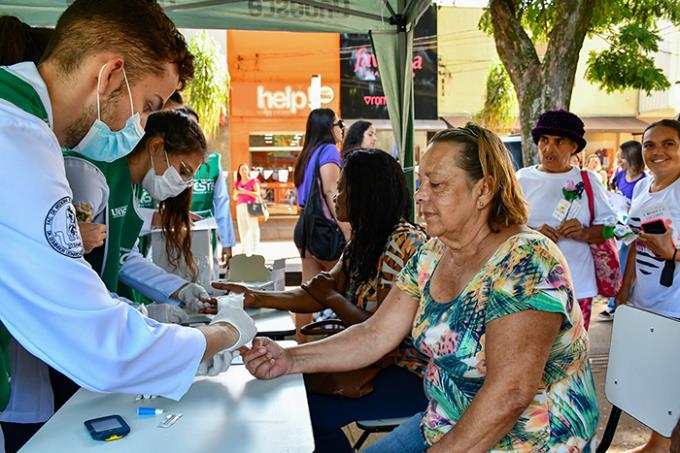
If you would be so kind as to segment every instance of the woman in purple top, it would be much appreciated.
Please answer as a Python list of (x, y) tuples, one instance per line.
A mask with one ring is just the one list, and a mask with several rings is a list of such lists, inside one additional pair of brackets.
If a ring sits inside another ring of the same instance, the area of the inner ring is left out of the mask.
[(238, 229), (244, 255), (250, 256), (255, 253), (260, 239), (260, 235), (259, 222), (257, 217), (249, 214), (248, 209), (248, 203), (257, 203), (260, 198), (260, 187), (256, 178), (250, 178), (250, 170), (247, 164), (243, 163), (238, 167), (237, 176), (237, 180), (235, 184), (234, 197), (236, 204)]
[[(297, 198), (300, 208), (304, 207), (310, 192), (315, 175), (315, 165), (318, 157), (321, 181), (323, 188), (323, 195), (330, 209), (328, 215), (335, 217), (334, 201), (342, 160), (336, 144), (342, 142), (344, 128), (344, 124), (336, 115), (333, 110), (326, 108), (321, 108), (310, 111), (307, 121), (303, 148), (296, 162), (294, 176), (294, 180), (297, 191)], [(330, 271), (337, 261), (325, 261), (316, 257), (304, 247), (304, 234), (300, 217), (295, 228), (294, 239), (302, 260), (302, 282), (309, 280), (322, 271)], [(299, 328), (312, 321), (312, 314), (296, 314), (296, 326)], [(350, 229), (349, 224), (343, 222), (338, 223), (348, 239)], [(305, 341), (304, 337), (298, 336), (298, 341)]]
[(632, 140), (626, 142), (621, 145), (622, 159), (622, 171), (618, 172), (614, 180), (614, 184), (618, 192), (625, 196), (629, 203), (632, 199), (633, 189), (637, 183), (647, 176), (644, 172), (644, 164), (642, 156), (642, 148), (639, 142)]

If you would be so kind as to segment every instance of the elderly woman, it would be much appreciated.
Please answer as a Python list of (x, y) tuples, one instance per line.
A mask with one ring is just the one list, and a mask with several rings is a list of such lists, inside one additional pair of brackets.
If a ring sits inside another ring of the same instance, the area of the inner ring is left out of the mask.
[(255, 339), (252, 349), (241, 349), (247, 368), (258, 378), (268, 379), (288, 373), (353, 370), (371, 363), (397, 346), (410, 333), (417, 349), (429, 359), (423, 380), (429, 407), (367, 449), (372, 452), (452, 452), (588, 450), (597, 428), (598, 406), (592, 375), (587, 360), (588, 338), (563, 256), (553, 242), (526, 227), (527, 210), (507, 152), (496, 134), (472, 124), (462, 128), (445, 130), (434, 136), (420, 166), (421, 185), (416, 198), (433, 239), (423, 245), (405, 266), (396, 284), (373, 317), (335, 336), (316, 343), (285, 349), (266, 339)]
[[(521, 169), (516, 174), (529, 206), (528, 225), (543, 234), (556, 243), (566, 258), (575, 288), (576, 296), (584, 316), (586, 330), (589, 325), (593, 297), (598, 294), (594, 263), (588, 243), (601, 242), (605, 240), (603, 233), (605, 220), (610, 217), (616, 218), (616, 214), (610, 205), (606, 192), (597, 175), (590, 171), (583, 172), (570, 164), (571, 156), (581, 151), (586, 146), (584, 123), (575, 114), (562, 110), (543, 112), (532, 132), (532, 138), (538, 146), (541, 161), (539, 165)], [(594, 209), (593, 225), (590, 225), (591, 214), (587, 195), (582, 189), (569, 209), (561, 217), (557, 210), (558, 206), (565, 203), (565, 191), (576, 186), (583, 181), (583, 174), (587, 174), (592, 188)]]
[[(635, 306), (672, 318), (680, 318), (680, 266), (676, 265), (680, 257), (676, 250), (680, 245), (680, 174), (680, 122), (675, 120), (662, 120), (651, 124), (644, 130), (642, 146), (643, 159), (649, 170), (651, 177), (645, 178), (634, 187), (629, 223), (632, 229), (640, 233), (639, 238), (629, 252), (622, 288), (616, 298), (617, 305), (628, 301), (632, 297), (632, 301)], [(653, 431), (647, 444), (632, 451), (641, 452), (655, 452), (668, 451), (671, 442)], [(644, 223), (661, 219), (665, 233), (645, 231)]]

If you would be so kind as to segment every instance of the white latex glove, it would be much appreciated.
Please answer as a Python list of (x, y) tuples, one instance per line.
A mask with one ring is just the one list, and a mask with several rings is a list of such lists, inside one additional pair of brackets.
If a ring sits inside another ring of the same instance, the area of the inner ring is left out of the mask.
[(210, 324), (214, 324), (220, 322), (231, 324), (239, 333), (239, 338), (237, 342), (227, 350), (232, 352), (241, 346), (251, 341), (257, 333), (257, 329), (254, 322), (244, 310), (231, 307), (225, 306), (216, 314)]
[(197, 376), (217, 376), (217, 375), (227, 371), (233, 358), (239, 355), (239, 351), (230, 352), (229, 350), (224, 350), (217, 353), (210, 358), (200, 364), (196, 373)]
[(149, 313), (147, 309), (145, 304), (139, 303), (135, 308), (143, 315), (147, 317), (149, 317)]
[(180, 290), (177, 297), (184, 305), (188, 313), (198, 313), (203, 309), (211, 307), (213, 305), (203, 300), (211, 299), (206, 290), (201, 286), (195, 283), (189, 283)]
[(186, 312), (181, 308), (175, 305), (167, 304), (152, 303), (147, 305), (148, 317), (162, 323), (168, 323), (179, 324), (188, 321), (189, 318)]

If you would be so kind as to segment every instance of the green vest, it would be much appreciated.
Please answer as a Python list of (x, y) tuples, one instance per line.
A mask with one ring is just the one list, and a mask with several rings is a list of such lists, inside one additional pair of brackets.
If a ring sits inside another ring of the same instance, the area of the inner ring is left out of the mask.
[[(214, 217), (214, 207), (213, 202), (215, 185), (218, 178), (222, 177), (219, 166), (220, 156), (218, 153), (210, 153), (205, 163), (200, 166), (195, 176), (192, 194), (191, 211), (196, 214), (204, 218), (210, 218)], [(214, 229), (212, 232), (212, 245), (214, 249), (216, 245), (216, 237)]]
[(122, 296), (135, 299), (132, 290), (118, 281), (122, 255), (130, 252), (136, 241), (144, 221), (138, 216), (134, 206), (133, 188), (127, 158), (121, 158), (111, 163), (94, 161), (83, 156), (73, 151), (65, 151), (63, 155), (78, 157), (88, 161), (97, 167), (104, 175), (109, 191), (106, 212), (106, 219), (107, 233), (104, 245), (96, 248), (84, 257), (99, 274), (109, 290)]
[[(141, 185), (137, 185), (134, 190), (134, 196), (137, 203), (138, 208), (158, 209), (154, 199), (151, 196)], [(138, 240), (139, 248), (140, 253), (144, 256), (147, 256), (150, 248), (151, 242), (150, 235), (146, 235), (142, 236), (139, 236)]]
[[(0, 68), (0, 98), (9, 102), (28, 113), (38, 117), (49, 124), (49, 119), (45, 108), (39, 95), (31, 85), (2, 68)], [(0, 322), (0, 411), (5, 409), (9, 401), (10, 395), (10, 379), (11, 373), (8, 347), (11, 336), (4, 325)]]
[(192, 196), (191, 211), (205, 218), (209, 218), (214, 217), (213, 207), (214, 189), (217, 179), (221, 177), (219, 167), (220, 156), (217, 152), (209, 154), (206, 162), (200, 166), (195, 176)]

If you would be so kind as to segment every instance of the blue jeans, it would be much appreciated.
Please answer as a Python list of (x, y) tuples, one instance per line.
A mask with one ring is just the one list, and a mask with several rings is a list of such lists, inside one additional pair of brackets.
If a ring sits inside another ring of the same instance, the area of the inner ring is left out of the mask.
[(426, 442), (420, 428), (420, 423), (424, 413), (418, 413), (409, 419), (394, 430), (367, 448), (364, 453), (420, 453), (426, 451), (429, 447)]
[(352, 453), (353, 449), (341, 429), (345, 425), (358, 420), (407, 417), (424, 410), (428, 404), (424, 392), (422, 378), (403, 368), (396, 366), (391, 366), (382, 370), (373, 381), (374, 392), (360, 398), (346, 398), (308, 393), (307, 395), (315, 443), (317, 453)]
[[(627, 260), (627, 256), (629, 251), (630, 246), (622, 243), (619, 251), (619, 255), (622, 275), (625, 271), (625, 268)], [(613, 296), (609, 301), (607, 309), (608, 308), (609, 313), (613, 313), (615, 309), (615, 299)]]

